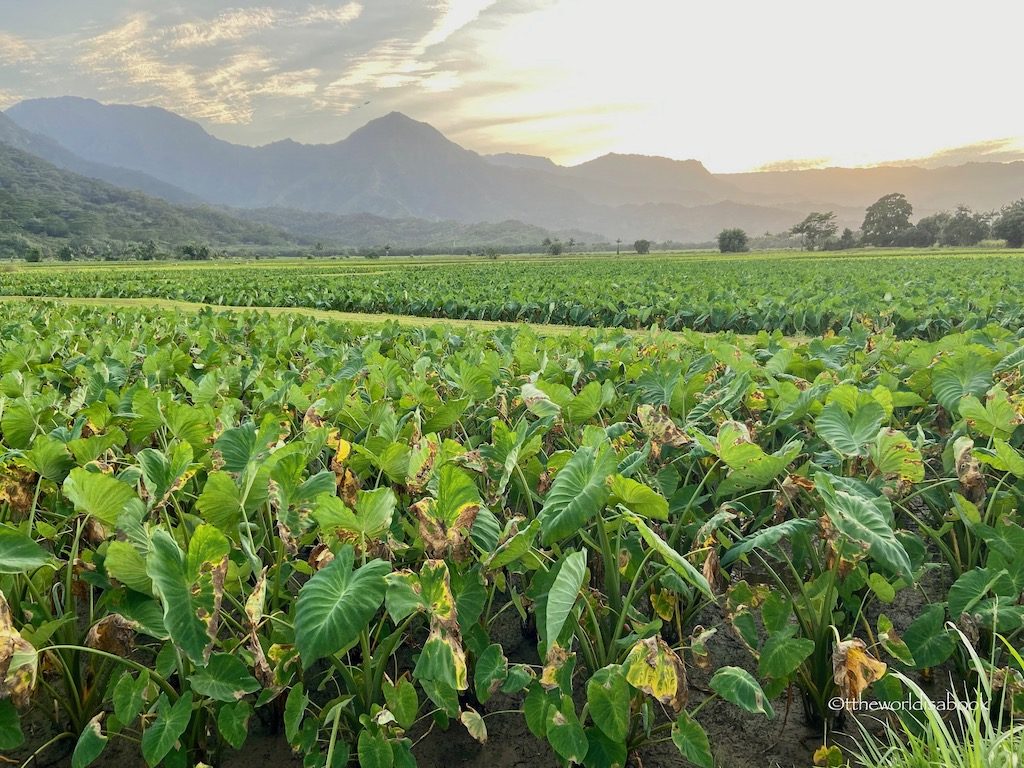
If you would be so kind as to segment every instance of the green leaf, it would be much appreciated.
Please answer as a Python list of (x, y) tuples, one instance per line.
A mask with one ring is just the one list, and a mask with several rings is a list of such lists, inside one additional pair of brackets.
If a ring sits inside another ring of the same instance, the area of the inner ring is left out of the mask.
[(955, 642), (944, 626), (945, 608), (940, 604), (933, 604), (924, 609), (920, 616), (907, 628), (903, 635), (903, 641), (913, 657), (915, 668), (921, 669), (938, 666), (951, 656), (955, 648)]
[(147, 572), (147, 561), (129, 541), (110, 541), (108, 546), (103, 563), (108, 575), (131, 589), (146, 594), (152, 594), (152, 581)]
[(581, 390), (565, 408), (565, 417), (568, 422), (575, 424), (582, 424), (592, 419), (600, 412), (602, 405), (602, 391), (601, 384), (597, 381), (592, 381)]
[(861, 547), (866, 548), (875, 561), (904, 578), (911, 578), (913, 568), (908, 554), (896, 537), (891, 525), (875, 503), (860, 495), (856, 495), (835, 487), (826, 473), (818, 473), (815, 477), (816, 487), (823, 500), (827, 514), (837, 532)]
[(990, 591), (996, 586), (1003, 576), (1003, 572), (979, 568), (964, 572), (951, 586), (948, 595), (948, 605), (950, 616), (957, 619), (964, 613), (969, 613), (974, 606), (987, 596)]
[(260, 687), (259, 682), (251, 675), (243, 662), (235, 656), (225, 653), (219, 653), (211, 656), (209, 663), (188, 678), (193, 690), (202, 695), (221, 702), (233, 703), (243, 698), (246, 694), (256, 692)]
[(237, 529), (243, 518), (243, 505), (240, 490), (229, 472), (216, 471), (209, 473), (202, 492), (194, 503), (203, 520), (213, 525), (228, 536), (237, 536)]
[(617, 458), (612, 450), (580, 447), (563, 468), (557, 473), (538, 516), (541, 522), (542, 540), (546, 546), (578, 532), (603, 506), (608, 496), (606, 480), (617, 469)]
[(941, 406), (951, 413), (957, 414), (960, 402), (967, 395), (972, 395), (978, 398), (983, 397), (992, 383), (992, 367), (981, 356), (964, 350), (955, 356), (941, 359), (934, 367), (932, 375), (932, 389), (934, 397)]
[(631, 690), (621, 667), (616, 664), (599, 670), (591, 677), (587, 684), (587, 700), (590, 715), (594, 723), (612, 742), (625, 742), (628, 735), (630, 720), (630, 708)]
[(0, 703), (0, 750), (14, 750), (24, 742), (24, 736), (20, 726), (19, 714), (10, 699), (2, 699)]
[(392, 747), (386, 736), (378, 731), (368, 729), (364, 729), (359, 732), (357, 749), (360, 768), (393, 768), (394, 760), (394, 755)]
[(960, 417), (968, 420), (976, 429), (989, 436), (1004, 439), (1008, 439), (1015, 430), (1019, 422), (1019, 418), (1004, 389), (997, 386), (988, 393), (984, 406), (975, 395), (968, 395), (962, 398), (959, 404)]
[(63, 485), (63, 493), (74, 505), (78, 512), (93, 516), (107, 527), (114, 527), (122, 511), (129, 502), (137, 499), (134, 489), (127, 484), (109, 475), (89, 471), (83, 468), (76, 468), (71, 470)]
[(781, 540), (801, 534), (807, 534), (817, 529), (818, 525), (816, 520), (798, 518), (794, 518), (774, 526), (766, 528), (732, 545), (721, 558), (720, 562), (723, 567), (729, 565), (752, 550), (757, 549), (770, 552)]
[(193, 580), (188, 578), (184, 555), (170, 534), (165, 529), (156, 529), (153, 534), (150, 551), (147, 560), (147, 573), (152, 581), (154, 591), (160, 599), (163, 609), (164, 624), (171, 638), (196, 666), (203, 666), (211, 639), (208, 633), (209, 625), (200, 618), (197, 612), (201, 610), (211, 617), (214, 610), (213, 593), (203, 590), (193, 596)]
[(248, 722), (253, 710), (248, 701), (241, 700), (236, 702), (223, 704), (219, 709), (217, 717), (217, 725), (219, 733), (230, 746), (237, 750), (242, 748), (248, 736)]
[(795, 629), (791, 627), (781, 632), (777, 632), (769, 636), (761, 650), (758, 669), (760, 677), (768, 677), (778, 680), (788, 678), (814, 651), (814, 642), (806, 638), (797, 638), (792, 636)]
[(761, 713), (770, 718), (774, 717), (774, 711), (757, 681), (747, 672), (739, 667), (727, 666), (718, 669), (709, 682), (710, 687), (724, 699), (751, 713)]
[(717, 451), (720, 458), (731, 470), (729, 475), (717, 488), (718, 496), (726, 496), (755, 488), (763, 488), (771, 484), (799, 454), (803, 446), (799, 441), (788, 443), (772, 454), (768, 454), (758, 445), (751, 440), (748, 427), (738, 422), (727, 421), (720, 426), (717, 438)]
[(645, 522), (635, 515), (627, 514), (624, 518), (636, 527), (644, 541), (661, 556), (665, 563), (688, 583), (699, 591), (710, 600), (715, 600), (714, 595), (705, 577), (684, 557), (680, 554), (655, 532), (647, 526)]
[(192, 693), (188, 690), (172, 706), (165, 694), (161, 694), (156, 705), (156, 719), (146, 728), (141, 741), (142, 754), (148, 765), (152, 768), (161, 762), (174, 747), (179, 738), (183, 735), (191, 719)]
[(549, 649), (558, 638), (567, 619), (575, 603), (583, 583), (586, 569), (586, 551), (569, 552), (563, 559), (548, 595), (546, 610), (544, 641), (545, 650)]
[(876, 436), (886, 417), (885, 409), (876, 401), (869, 401), (860, 405), (851, 416), (839, 402), (832, 402), (825, 406), (814, 423), (815, 432), (835, 450), (843, 456), (865, 456), (865, 448)]
[(101, 723), (103, 712), (92, 718), (86, 725), (79, 737), (72, 755), (71, 768), (85, 768), (93, 763), (103, 751), (108, 741), (108, 736), (102, 732)]
[(285, 703), (284, 720), (286, 739), (290, 744), (294, 744), (309, 702), (309, 698), (305, 695), (302, 683), (298, 682), (290, 689)]
[(494, 693), (498, 691), (508, 676), (508, 661), (503, 652), (502, 646), (498, 644), (490, 644), (476, 661), (474, 672), (474, 688), (477, 698), (484, 705)]
[(25, 458), (35, 471), (44, 478), (58, 484), (62, 483), (70, 470), (74, 466), (74, 462), (68, 453), (66, 445), (61, 441), (47, 435), (42, 435), (35, 439), (30, 450), (25, 453)]
[(572, 699), (565, 694), (558, 707), (550, 706), (546, 713), (546, 736), (554, 751), (564, 759), (576, 763), (583, 763), (588, 749), (588, 740), (576, 714)]
[(596, 727), (589, 727), (584, 730), (588, 741), (588, 748), (583, 765), (587, 768), (622, 768), (626, 765), (627, 755), (626, 741), (614, 741)]
[(331, 563), (315, 574), (299, 591), (295, 616), (295, 641), (305, 669), (317, 660), (343, 650), (355, 642), (359, 634), (368, 624), (383, 602), (387, 585), (384, 576), (390, 572), (390, 565), (382, 560), (374, 560), (353, 571), (354, 549), (346, 544), (337, 554)]
[(126, 726), (132, 724), (141, 711), (144, 701), (144, 695), (151, 679), (148, 671), (140, 672), (136, 679), (129, 672), (125, 671), (118, 680), (113, 692), (114, 713), (119, 721)]
[(644, 517), (659, 520), (667, 520), (669, 511), (668, 501), (660, 494), (651, 488), (634, 480), (616, 474), (612, 476), (609, 483), (611, 495), (608, 504), (612, 506), (620, 504), (635, 513)]
[(5, 525), (0, 525), (0, 574), (17, 574), (28, 573), (52, 561), (51, 555), (31, 538), (18, 530)]
[(925, 473), (923, 457), (911, 441), (903, 432), (890, 429), (884, 429), (879, 431), (874, 442), (869, 445), (868, 452), (872, 462), (879, 471), (887, 477), (895, 477), (902, 481), (917, 483), (923, 481)]
[(690, 717), (687, 713), (683, 711), (673, 725), (671, 733), (672, 741), (685, 759), (701, 768), (714, 768), (714, 762), (707, 734), (697, 721)]
[(407, 679), (402, 677), (397, 684), (393, 684), (386, 680), (383, 683), (383, 692), (388, 710), (393, 714), (398, 725), (405, 730), (410, 729), (415, 722), (419, 707), (419, 701), (415, 686)]

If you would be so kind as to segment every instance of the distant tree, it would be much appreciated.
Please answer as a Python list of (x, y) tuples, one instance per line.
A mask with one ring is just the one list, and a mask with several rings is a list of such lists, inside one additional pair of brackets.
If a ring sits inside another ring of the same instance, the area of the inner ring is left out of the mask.
[(24, 261), (30, 263), (39, 263), (42, 259), (42, 254), (39, 248), (34, 247), (24, 252), (23, 257)]
[(1024, 199), (1021, 199), (1003, 209), (992, 228), (992, 233), (995, 237), (1006, 240), (1007, 247), (1014, 248), (1024, 247)]
[(56, 256), (59, 261), (68, 262), (73, 260), (74, 256), (74, 250), (69, 243), (63, 243), (57, 251)]
[(867, 208), (862, 228), (864, 242), (880, 246), (891, 246), (896, 244), (898, 236), (902, 231), (911, 228), (910, 219), (913, 212), (912, 206), (903, 193), (892, 193), (884, 196)]
[(567, 242), (567, 248), (570, 253), (573, 252), (574, 247), (577, 245), (576, 239), (571, 236)]
[(927, 247), (935, 244), (939, 242), (943, 235), (944, 230), (951, 217), (947, 211), (942, 211), (920, 219), (917, 224), (918, 237), (923, 247)]
[(185, 260), (210, 260), (212, 257), (212, 253), (208, 245), (202, 244), (191, 243), (180, 247), (179, 251)]
[(138, 254), (139, 252), (139, 258), (146, 261), (151, 261), (156, 259), (158, 254), (158, 248), (155, 242), (151, 239), (139, 244)]
[(718, 236), (718, 246), (721, 253), (736, 253), (749, 251), (748, 237), (744, 230), (737, 228), (723, 229)]
[(857, 240), (853, 231), (847, 226), (842, 232), (838, 242), (838, 250), (846, 250), (854, 248), (857, 246)]
[(637, 254), (649, 254), (652, 243), (646, 239), (639, 239), (634, 242), (634, 248)]
[(545, 238), (542, 244), (549, 255), (557, 256), (562, 254), (564, 251), (564, 244), (558, 239)]
[(800, 223), (791, 228), (791, 234), (801, 235), (804, 246), (807, 250), (812, 251), (824, 246), (829, 239), (834, 236), (838, 228), (835, 219), (835, 212), (812, 212)]
[(325, 249), (324, 243), (317, 241), (314, 246), (314, 251), (317, 257), (319, 258), (323, 256)]
[(615, 242), (616, 242), (616, 253), (617, 255), (621, 255), (621, 245), (622, 241), (621, 238), (617, 238)]
[(912, 226), (901, 230), (896, 236), (894, 241), (889, 245), (894, 245), (900, 247), (913, 247), (922, 248), (929, 247), (935, 244), (934, 236), (930, 230), (919, 226)]
[(974, 212), (966, 205), (959, 205), (954, 213), (949, 218), (942, 230), (940, 242), (944, 245), (957, 246), (975, 246), (988, 236), (990, 227), (988, 215)]

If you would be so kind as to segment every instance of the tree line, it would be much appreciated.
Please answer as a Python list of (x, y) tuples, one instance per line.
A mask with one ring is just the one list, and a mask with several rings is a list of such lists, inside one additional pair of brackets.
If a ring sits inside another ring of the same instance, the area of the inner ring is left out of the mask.
[[(1004, 207), (1001, 211), (977, 212), (965, 205), (960, 205), (953, 211), (942, 211), (922, 218), (912, 224), (913, 206), (903, 193), (889, 193), (868, 207), (859, 233), (845, 227), (837, 238), (839, 228), (835, 211), (813, 212), (786, 233), (798, 237), (806, 250), (844, 250), (861, 246), (893, 247), (974, 246), (989, 238), (1004, 240), (1009, 248), (1024, 248), (1024, 198)], [(724, 229), (718, 236), (718, 245), (721, 253), (749, 251), (749, 238), (742, 229)]]

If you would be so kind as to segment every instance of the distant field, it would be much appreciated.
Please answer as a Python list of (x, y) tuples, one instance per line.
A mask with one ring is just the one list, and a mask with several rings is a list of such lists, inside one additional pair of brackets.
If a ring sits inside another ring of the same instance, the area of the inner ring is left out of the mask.
[(449, 257), (375, 260), (285, 261), (36, 265), (0, 271), (0, 295), (67, 297), (154, 298), (237, 306), (298, 307), (359, 313), (585, 326), (648, 327), (753, 333), (763, 330), (812, 335), (838, 330), (860, 320), (893, 327), (899, 336), (937, 338), (950, 331), (977, 328), (992, 322), (1012, 328), (1024, 325), (1024, 299), (1017, 288), (1024, 283), (1024, 254), (1016, 251), (914, 251), (857, 251), (846, 254), (762, 253), (726, 256), (705, 252), (620, 257), (598, 256), (504, 258), (494, 261)]

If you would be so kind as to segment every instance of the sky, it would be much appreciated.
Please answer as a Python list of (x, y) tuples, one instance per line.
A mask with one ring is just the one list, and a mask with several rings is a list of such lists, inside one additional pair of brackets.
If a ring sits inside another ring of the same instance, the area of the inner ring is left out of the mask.
[(366, 122), (394, 110), (430, 123), (462, 145), (483, 153), (508, 151), (544, 155), (570, 165), (611, 151), (699, 159), (713, 172), (917, 161), (932, 165), (980, 159), (1024, 159), (1024, 100), (1019, 96), (1020, 31), (1024, 26), (1024, 3), (1014, 0), (715, 0), (345, 0), (330, 2), (139, 0), (0, 0), (0, 109), (27, 98), (76, 95), (111, 103), (158, 105), (199, 122), (214, 135), (238, 143), (261, 144), (285, 138), (310, 143), (336, 142)]

